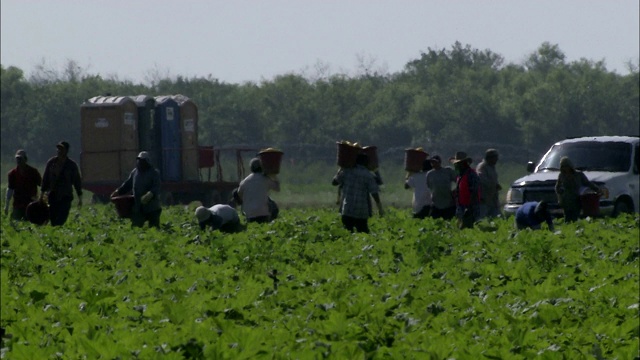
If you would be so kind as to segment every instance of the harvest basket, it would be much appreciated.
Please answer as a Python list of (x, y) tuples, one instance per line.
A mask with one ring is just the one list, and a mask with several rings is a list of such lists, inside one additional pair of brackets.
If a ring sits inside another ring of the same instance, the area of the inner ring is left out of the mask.
[(281, 159), (282, 161), (283, 152), (279, 150), (270, 148), (258, 152), (258, 157), (260, 158), (263, 171), (263, 173), (267, 175), (276, 174), (280, 173)]
[(378, 169), (379, 163), (377, 152), (377, 147), (375, 146), (367, 146), (363, 148), (363, 152), (368, 156), (368, 166), (369, 170), (373, 171), (377, 169)]
[(26, 216), (27, 220), (34, 224), (38, 225), (42, 225), (46, 224), (50, 217), (49, 206), (45, 202), (37, 200), (32, 202), (27, 206), (26, 211)]
[(419, 148), (415, 149), (406, 149), (405, 152), (404, 162), (405, 170), (411, 172), (418, 172), (422, 171), (424, 162), (427, 158), (428, 154), (423, 150)]
[(111, 202), (115, 205), (117, 213), (120, 218), (131, 218), (132, 212), (135, 201), (133, 195), (124, 195), (120, 196), (111, 197)]
[(337, 165), (343, 168), (350, 168), (355, 166), (356, 162), (357, 155), (364, 149), (351, 143), (346, 141), (337, 142)]
[(595, 217), (599, 215), (599, 203), (600, 195), (594, 192), (588, 192), (580, 195), (580, 199), (583, 215), (586, 216)]

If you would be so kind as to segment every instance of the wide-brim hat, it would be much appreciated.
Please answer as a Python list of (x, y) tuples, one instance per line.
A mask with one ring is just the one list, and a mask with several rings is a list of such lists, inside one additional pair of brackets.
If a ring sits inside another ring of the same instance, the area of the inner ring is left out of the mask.
[(449, 159), (451, 163), (456, 164), (462, 162), (466, 162), (471, 163), (472, 161), (472, 159), (468, 156), (466, 152), (458, 151), (460, 152), (456, 152), (455, 156)]

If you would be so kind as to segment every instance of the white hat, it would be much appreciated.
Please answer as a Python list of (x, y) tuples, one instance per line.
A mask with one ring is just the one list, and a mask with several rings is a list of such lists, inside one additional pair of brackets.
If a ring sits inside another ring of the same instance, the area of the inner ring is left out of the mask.
[(138, 154), (137, 159), (141, 159), (149, 161), (150, 160), (150, 156), (148, 152), (147, 151), (143, 151)]
[(198, 206), (195, 211), (195, 215), (199, 223), (206, 221), (211, 215), (211, 211), (207, 208), (203, 206)]

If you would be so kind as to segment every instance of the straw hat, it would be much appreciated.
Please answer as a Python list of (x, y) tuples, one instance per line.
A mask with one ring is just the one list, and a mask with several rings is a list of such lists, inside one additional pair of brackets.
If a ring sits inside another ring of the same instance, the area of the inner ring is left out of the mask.
[(456, 152), (455, 156), (449, 159), (451, 163), (456, 164), (465, 161), (471, 164), (472, 160), (470, 157), (469, 158), (466, 152), (458, 151), (460, 152)]

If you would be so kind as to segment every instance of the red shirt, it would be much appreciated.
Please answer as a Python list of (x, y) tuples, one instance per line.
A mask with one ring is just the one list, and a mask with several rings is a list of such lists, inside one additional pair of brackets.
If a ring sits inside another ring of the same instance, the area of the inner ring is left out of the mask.
[(25, 168), (21, 171), (17, 167), (9, 171), (8, 176), (8, 188), (14, 190), (14, 195), (13, 208), (21, 209), (25, 209), (29, 203), (33, 201), (32, 198), (37, 196), (37, 188), (41, 185), (42, 179), (40, 174), (37, 169), (25, 164)]

